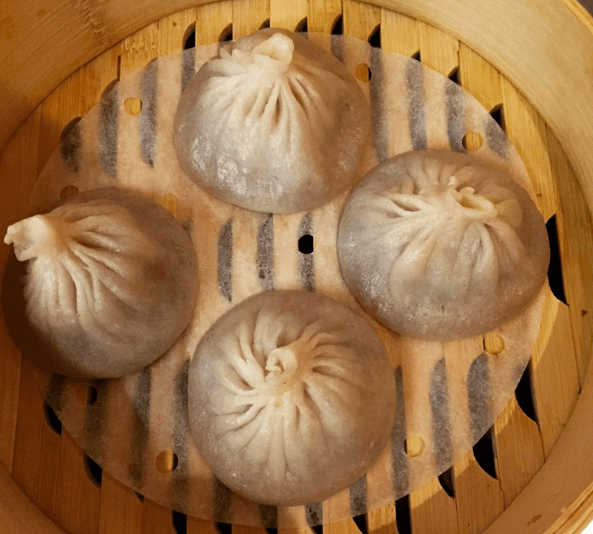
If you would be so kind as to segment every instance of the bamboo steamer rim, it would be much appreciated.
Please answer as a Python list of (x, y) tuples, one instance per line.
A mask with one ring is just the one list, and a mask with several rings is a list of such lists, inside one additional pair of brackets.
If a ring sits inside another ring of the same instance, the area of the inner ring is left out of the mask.
[[(590, 210), (593, 204), (593, 120), (593, 108), (589, 105), (593, 95), (593, 19), (576, 0), (417, 0), (372, 0), (372, 4), (403, 13), (437, 26), (458, 38), (491, 62), (526, 95), (555, 133), (566, 150), (587, 198)], [(128, 35), (171, 13), (210, 2), (199, 1), (163, 2), (156, 0), (141, 0), (140, 4), (107, 0), (99, 6), (87, 7), (80, 13), (73, 13), (70, 5), (60, 0), (46, 2), (32, 0), (8, 5), (8, 24), (31, 28), (30, 32), (0, 32), (0, 79), (12, 81), (0, 88), (0, 150), (4, 149), (7, 142), (28, 113), (58, 84), (85, 63)], [(522, 532), (527, 534), (580, 532), (593, 517), (593, 372), (589, 372), (571, 419), (542, 469), (516, 499), (488, 529), (487, 534)], [(21, 534), (63, 532), (44, 516), (14, 483), (4, 467), (0, 465), (0, 531)], [(31, 46), (24, 46), (25, 40), (48, 49), (21, 61)], [(64, 15), (61, 25), (52, 27), (48, 37), (48, 21), (56, 15)], [(16, 83), (23, 98), (8, 98)], [(82, 46), (73, 46), (69, 37), (78, 34)]]

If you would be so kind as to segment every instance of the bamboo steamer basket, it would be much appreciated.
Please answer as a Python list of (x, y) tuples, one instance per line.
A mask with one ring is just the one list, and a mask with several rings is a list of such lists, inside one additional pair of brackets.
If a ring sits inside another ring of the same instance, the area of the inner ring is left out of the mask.
[[(423, 64), (454, 78), (498, 118), (525, 163), (536, 189), (540, 209), (554, 232), (561, 274), (552, 281), (557, 298), (549, 300), (529, 368), (516, 393), (485, 439), (449, 471), (406, 498), (360, 517), (322, 526), (328, 534), (368, 532), (431, 534), (579, 533), (593, 518), (593, 371), (587, 372), (593, 344), (593, 286), (590, 275), (593, 256), (591, 210), (593, 195), (593, 20), (575, 0), (385, 0), (363, 3), (353, 0), (226, 0), (213, 3), (157, 0), (82, 2), (25, 0), (4, 2), (0, 10), (0, 212), (2, 229), (19, 219), (37, 177), (59, 141), (60, 132), (72, 118), (86, 114), (111, 80), (147, 63), (151, 58), (180, 50), (194, 26), (197, 45), (216, 41), (232, 32), (233, 38), (255, 31), (263, 24), (295, 30), (303, 27), (305, 17), (309, 31), (330, 33), (340, 19), (345, 34), (379, 42), (384, 49), (408, 55), (419, 54)], [(212, 533), (229, 528), (172, 512), (138, 496), (105, 473), (101, 475), (48, 410), (30, 377), (30, 367), (11, 342), (2, 319), (0, 323), (0, 533), (22, 534), (43, 533)], [(232, 534), (264, 534), (263, 529), (233, 525)], [(485, 349), (495, 352), (497, 339), (484, 338)], [(2, 273), (10, 250), (4, 246), (0, 252)]]

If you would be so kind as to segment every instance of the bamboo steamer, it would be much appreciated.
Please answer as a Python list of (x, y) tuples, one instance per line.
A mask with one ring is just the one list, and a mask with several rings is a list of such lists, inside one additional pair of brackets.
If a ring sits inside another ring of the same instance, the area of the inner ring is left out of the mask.
[[(83, 115), (96, 103), (103, 88), (114, 78), (144, 64), (153, 57), (180, 50), (188, 28), (196, 24), (196, 44), (216, 41), (230, 24), (235, 37), (257, 30), (268, 18), (271, 26), (295, 29), (306, 16), (309, 30), (329, 33), (341, 14), (345, 33), (367, 40), (381, 28), (382, 47), (411, 56), (419, 51), (423, 63), (447, 76), (452, 75), (489, 110), (498, 111), (534, 182), (545, 220), (555, 215), (566, 304), (556, 300), (547, 309), (530, 366), (530, 384), (524, 380), (518, 399), (512, 398), (484, 443), (495, 470), (488, 469), (480, 451), (471, 452), (448, 473), (410, 495), (407, 499), (368, 513), (364, 522), (348, 520), (323, 526), (326, 533), (357, 533), (364, 523), (369, 532), (428, 534), (578, 533), (593, 517), (593, 372), (587, 373), (593, 341), (593, 286), (589, 273), (593, 257), (593, 240), (590, 209), (593, 201), (593, 20), (575, 0), (379, 0), (368, 4), (350, 0), (227, 0), (213, 3), (157, 0), (84, 2), (25, 0), (5, 2), (0, 11), (0, 218), (3, 229), (19, 218), (36, 178), (57, 145), (61, 130), (75, 116)], [(100, 484), (82, 453), (65, 429), (58, 435), (43, 412), (43, 401), (31, 382), (29, 364), (21, 358), (0, 321), (0, 533), (168, 533), (217, 533), (215, 524), (192, 518), (183, 519), (147, 500), (143, 501), (104, 472)], [(263, 529), (232, 526), (233, 534), (263, 534)], [(484, 339), (486, 350), (495, 351), (496, 339)], [(8, 246), (0, 251), (2, 272), (8, 255)], [(532, 421), (525, 398), (533, 403)]]

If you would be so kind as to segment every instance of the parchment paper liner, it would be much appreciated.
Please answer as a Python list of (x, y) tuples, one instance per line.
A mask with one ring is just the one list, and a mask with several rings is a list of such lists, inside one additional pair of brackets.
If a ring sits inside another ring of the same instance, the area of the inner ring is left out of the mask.
[[(332, 202), (309, 213), (278, 215), (257, 213), (227, 205), (201, 191), (186, 178), (178, 164), (172, 142), (172, 124), (180, 94), (194, 72), (217, 51), (218, 42), (156, 60), (117, 83), (85, 117), (70, 129), (42, 172), (28, 206), (31, 214), (46, 210), (75, 187), (82, 191), (111, 185), (139, 191), (160, 201), (188, 230), (198, 251), (200, 292), (192, 323), (169, 352), (146, 370), (123, 379), (82, 382), (37, 372), (48, 401), (85, 452), (107, 471), (128, 486), (160, 504), (206, 520), (270, 527), (299, 527), (330, 522), (365, 513), (409, 493), (449, 468), (488, 430), (513, 393), (530, 357), (549, 289), (545, 286), (524, 314), (497, 331), (505, 346), (499, 355), (485, 353), (483, 337), (448, 343), (424, 342), (402, 338), (379, 325), (357, 305), (341, 278), (336, 249), (337, 225), (348, 191)], [(394, 368), (398, 405), (391, 445), (363, 479), (329, 500), (295, 508), (262, 506), (244, 501), (221, 484), (201, 461), (187, 429), (186, 378), (188, 363), (201, 337), (220, 315), (252, 294), (273, 289), (304, 289), (327, 295), (358, 310), (374, 324), (386, 345)], [(475, 154), (507, 170), (533, 194), (524, 166), (500, 127), (475, 99), (455, 83), (410, 58), (378, 49), (352, 37), (309, 34), (309, 38), (331, 51), (354, 73), (371, 101), (375, 132), (374, 144), (363, 163), (363, 173), (388, 157), (413, 149), (442, 148), (464, 151), (463, 138), (467, 131), (480, 133), (484, 142)], [(304, 235), (314, 235), (315, 247), (313, 254), (300, 254), (297, 241)], [(404, 442), (410, 435), (420, 448), (407, 453), (424, 452), (412, 457), (405, 453)], [(129, 97), (143, 101), (140, 114), (129, 114)]]

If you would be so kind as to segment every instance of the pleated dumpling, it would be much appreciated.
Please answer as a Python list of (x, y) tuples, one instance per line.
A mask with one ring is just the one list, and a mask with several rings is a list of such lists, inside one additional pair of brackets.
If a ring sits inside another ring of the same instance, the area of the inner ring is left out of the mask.
[(221, 47), (218, 55), (203, 65), (182, 94), (174, 124), (174, 142), (180, 164), (192, 181), (220, 200), (255, 211), (278, 213), (291, 213), (312, 209), (333, 199), (356, 181), (362, 155), (370, 136), (370, 106), (354, 77), (337, 59), (305, 38), (287, 31), (265, 29)]
[(202, 457), (213, 472), (225, 485), (240, 495), (257, 502), (272, 505), (299, 505), (320, 501), (349, 486), (363, 475), (383, 451), (391, 434), (395, 413), (395, 384), (393, 371), (383, 344), (371, 325), (356, 312), (328, 298), (305, 292), (291, 291), (275, 291), (261, 294), (244, 301), (218, 320), (201, 341), (190, 364), (189, 375), (189, 418), (191, 431)]
[(6, 244), (12, 243), (24, 275), (19, 278), (23, 284), (3, 306), (13, 305), (17, 316), (24, 313), (22, 324), (17, 326), (17, 335), (25, 346), (25, 354), (44, 369), (74, 377), (107, 378), (123, 376), (150, 364), (170, 347), (186, 327), (192, 315), (197, 289), (197, 260), (191, 239), (175, 218), (154, 200), (114, 189), (100, 189), (78, 194), (48, 213), (28, 218), (9, 227), (5, 239)]
[(355, 297), (368, 312), (393, 331), (411, 337), (436, 340), (458, 339), (485, 333), (511, 319), (521, 312), (537, 293), (546, 279), (550, 253), (545, 223), (529, 195), (513, 178), (476, 156), (440, 150), (428, 150), (407, 153), (388, 160), (371, 171), (354, 190), (346, 205), (339, 227), (338, 249), (342, 274)]

